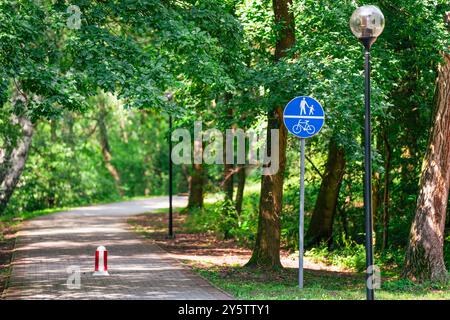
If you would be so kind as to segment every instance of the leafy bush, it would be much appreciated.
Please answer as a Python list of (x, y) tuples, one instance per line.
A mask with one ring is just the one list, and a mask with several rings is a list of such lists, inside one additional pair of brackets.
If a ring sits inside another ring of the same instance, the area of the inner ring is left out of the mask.
[(365, 249), (364, 245), (356, 243), (353, 240), (342, 237), (341, 242), (341, 246), (333, 250), (329, 249), (326, 243), (322, 243), (319, 247), (313, 248), (309, 250), (305, 253), (305, 256), (312, 258), (317, 261), (333, 265), (340, 267), (344, 267), (348, 269), (355, 270), (360, 272), (365, 270)]
[[(281, 217), (281, 240), (284, 247), (291, 250), (298, 250), (299, 224), (299, 191), (298, 176), (293, 176), (286, 182), (283, 197), (284, 206), (283, 207), (283, 211)], [(310, 182), (306, 185), (305, 194), (305, 224), (304, 229), (307, 230), (309, 222), (309, 212), (313, 209), (317, 197), (319, 184), (315, 183)]]
[[(38, 122), (27, 162), (19, 183), (8, 205), (5, 214), (42, 210), (48, 208), (76, 206), (95, 203), (115, 201), (121, 198), (115, 185), (115, 181), (107, 169), (102, 154), (97, 121), (98, 115), (95, 108), (82, 116), (75, 113), (65, 112), (60, 118), (49, 121), (42, 120)], [(120, 174), (121, 186), (125, 197), (166, 194), (168, 189), (168, 144), (167, 140), (168, 124), (159, 116), (133, 110), (123, 111), (122, 106), (111, 102), (107, 107), (108, 112), (105, 122), (108, 128), (107, 134), (112, 156), (111, 162)], [(187, 190), (186, 181), (179, 166), (174, 166), (173, 179), (174, 192), (183, 192)], [(4, 148), (4, 139), (10, 140), (14, 138), (13, 131), (6, 128), (0, 135), (0, 148)], [(0, 128), (4, 123), (3, 116), (0, 116)], [(117, 126), (121, 121), (124, 126)]]
[(426, 291), (439, 290), (450, 290), (450, 281), (445, 282), (434, 282), (426, 281), (422, 283), (418, 283), (404, 278), (392, 280), (386, 281), (382, 281), (382, 289), (395, 292), (408, 291), (412, 292), (422, 290)]
[(226, 239), (235, 239), (244, 244), (250, 245), (254, 241), (257, 227), (257, 211), (252, 210), (254, 198), (249, 197), (246, 202), (241, 214), (238, 214), (232, 202), (230, 201), (219, 201), (213, 204), (208, 204), (202, 209), (198, 209), (190, 210), (189, 215), (186, 222), (185, 227), (189, 232), (210, 232), (216, 234), (219, 238)]

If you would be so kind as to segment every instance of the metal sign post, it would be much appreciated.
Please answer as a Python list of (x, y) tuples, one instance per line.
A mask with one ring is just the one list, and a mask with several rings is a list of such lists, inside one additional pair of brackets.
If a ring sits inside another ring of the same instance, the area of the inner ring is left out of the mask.
[(300, 138), (300, 147), (301, 151), (300, 164), (300, 201), (299, 224), (299, 288), (302, 289), (304, 281), (304, 268), (303, 264), (304, 248), (304, 207), (305, 189), (304, 185), (305, 165), (305, 139), (312, 137), (320, 131), (324, 124), (325, 115), (322, 107), (318, 101), (310, 97), (302, 97), (304, 96), (295, 98), (288, 103), (284, 110), (283, 117), (284, 123), (289, 132)]
[(303, 272), (303, 267), (304, 245), (304, 188), (305, 160), (305, 139), (301, 137), (300, 142), (300, 150), (301, 154), (300, 161), (300, 205), (299, 228), (299, 288), (302, 289), (304, 281)]

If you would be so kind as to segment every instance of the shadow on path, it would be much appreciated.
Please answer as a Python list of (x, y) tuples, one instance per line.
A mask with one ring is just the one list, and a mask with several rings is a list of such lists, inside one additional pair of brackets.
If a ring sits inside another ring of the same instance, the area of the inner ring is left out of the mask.
[[(14, 255), (12, 275), (3, 298), (10, 299), (219, 299), (231, 299), (229, 296), (216, 288), (171, 257), (157, 245), (145, 242), (136, 234), (130, 231), (126, 222), (128, 216), (167, 207), (167, 199), (163, 197), (150, 199), (80, 208), (65, 212), (57, 213), (25, 222), (20, 230)], [(109, 277), (93, 277), (95, 248), (103, 244), (108, 250)], [(67, 285), (68, 274), (66, 270), (70, 266), (76, 266), (80, 268), (81, 285), (79, 289), (69, 289)], [(182, 206), (187, 202), (184, 197), (175, 197), (174, 205)]]

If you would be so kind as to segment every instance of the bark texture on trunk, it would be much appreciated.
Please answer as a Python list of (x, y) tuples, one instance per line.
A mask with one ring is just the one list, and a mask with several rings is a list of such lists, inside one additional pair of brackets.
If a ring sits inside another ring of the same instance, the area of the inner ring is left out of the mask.
[(117, 192), (122, 197), (124, 194), (123, 190), (121, 186), (121, 180), (119, 172), (112, 162), (112, 154), (109, 142), (108, 133), (106, 122), (107, 112), (105, 104), (106, 104), (106, 97), (102, 94), (100, 94), (98, 104), (99, 110), (97, 124), (98, 122), (99, 135), (99, 139), (101, 147), (102, 154), (105, 164), (106, 169), (107, 169), (114, 181)]
[(340, 219), (342, 224), (342, 228), (346, 239), (348, 239), (349, 234), (348, 227), (348, 222), (347, 207), (351, 204), (352, 194), (351, 183), (352, 182), (348, 181), (345, 189), (346, 195), (346, 197), (344, 202), (340, 208), (338, 203), (338, 207), (339, 209), (338, 211)]
[[(228, 164), (224, 161), (223, 184), (223, 188), (225, 195), (225, 200), (230, 200), (230, 202), (233, 198), (234, 178), (234, 165), (232, 164)], [(225, 154), (226, 150), (224, 147), (224, 160), (225, 158)]]
[[(233, 198), (234, 184), (234, 163), (227, 163), (227, 153), (232, 153), (234, 149), (233, 144), (227, 148), (227, 139), (223, 139), (223, 157), (224, 169), (223, 176), (224, 174), (223, 183), (223, 188), (225, 195), (225, 200), (230, 200), (231, 202)], [(233, 114), (233, 110), (228, 108), (227, 113), (227, 121), (231, 121)], [(225, 100), (228, 102), (231, 98), (229, 94), (225, 95)]]
[(188, 204), (188, 208), (199, 208), (203, 207), (203, 189), (204, 179), (203, 164), (193, 164), (192, 167), (191, 174), (189, 178), (189, 191)]
[(237, 177), (237, 184), (238, 182), (236, 197), (235, 204), (235, 208), (238, 214), (240, 214), (242, 210), (242, 205), (243, 201), (244, 191), (246, 179), (246, 169), (245, 165), (240, 165), (238, 170)]
[[(48, 193), (46, 199), (47, 205), (50, 209), (51, 208), (55, 206), (57, 201), (56, 187), (56, 183), (55, 179), (50, 179), (48, 183), (49, 183), (48, 188)], [(50, 130), (50, 140), (53, 145), (57, 143), (58, 139), (57, 130), (57, 123), (54, 119), (50, 121), (51, 132)], [(54, 170), (55, 156), (54, 152), (50, 153), (47, 160), (48, 164), (48, 170)]]
[(309, 227), (305, 239), (306, 247), (308, 248), (325, 241), (329, 244), (331, 244), (334, 219), (336, 210), (339, 192), (345, 171), (345, 157), (343, 149), (338, 147), (334, 141), (330, 141), (327, 161), (324, 175)]
[(437, 86), (437, 104), (431, 133), (426, 154), (423, 162), (419, 194), (417, 204), (416, 214), (411, 228), (409, 244), (407, 249), (403, 273), (404, 277), (420, 281), (428, 280), (439, 281), (448, 278), (443, 256), (444, 234), (450, 182), (450, 55), (444, 54), (444, 62), (439, 66)]
[[(373, 169), (372, 178), (372, 224), (373, 244), (374, 248), (377, 245), (379, 238), (377, 238), (377, 227), (379, 223), (380, 219), (379, 213), (382, 203), (382, 177), (381, 173), (377, 170)], [(376, 149), (379, 154), (381, 154), (383, 145), (382, 144), (382, 136), (379, 132), (376, 136)]]
[[(203, 164), (199, 163), (193, 163), (190, 174), (188, 183), (189, 185), (188, 208), (202, 208), (203, 204), (204, 194), (203, 196), (204, 188), (204, 169)], [(198, 141), (194, 141), (194, 154), (201, 154), (203, 149), (202, 143)]]
[(17, 142), (16, 146), (10, 151), (6, 150), (3, 152), (0, 161), (0, 214), (4, 211), (10, 199), (24, 169), (31, 144), (34, 131), (33, 123), (26, 117), (13, 115), (12, 118), (13, 123), (15, 123), (20, 126), (22, 133), (22, 137)]
[(383, 206), (383, 230), (382, 249), (383, 251), (388, 247), (389, 231), (389, 208), (390, 188), (389, 190), (390, 182), (391, 156), (391, 149), (387, 133), (385, 131), (383, 132), (385, 153), (384, 178), (384, 183)]
[[(286, 163), (286, 154), (287, 132), (285, 127), (282, 122), (283, 108), (279, 106), (268, 112), (267, 143), (266, 150), (270, 150), (271, 140), (271, 129), (279, 129), (278, 153), (279, 155), (279, 169), (274, 175), (262, 175), (257, 237), (252, 255), (246, 266), (257, 266), (267, 268), (282, 268), (280, 260), (280, 216), (282, 211), (283, 193), (283, 182)], [(295, 43), (295, 30), (294, 17), (290, 9), (293, 0), (273, 0), (273, 9), (278, 32), (275, 53), (275, 62), (286, 56), (287, 52)]]
[(262, 175), (259, 210), (258, 231), (255, 246), (250, 261), (246, 264), (249, 266), (255, 266), (269, 268), (282, 268), (279, 255), (280, 247), (280, 216), (282, 211), (283, 195), (283, 185), (284, 173), (286, 162), (286, 153), (287, 133), (285, 127), (280, 121), (283, 110), (278, 107), (271, 115), (269, 120), (267, 137), (268, 145), (270, 145), (270, 129), (279, 129), (279, 139), (278, 143), (279, 153), (279, 168), (278, 172), (272, 175)]

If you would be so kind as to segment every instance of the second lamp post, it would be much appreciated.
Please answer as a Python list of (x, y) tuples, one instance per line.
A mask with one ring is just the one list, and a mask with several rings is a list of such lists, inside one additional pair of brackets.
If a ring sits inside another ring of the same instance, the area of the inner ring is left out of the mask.
[(365, 60), (365, 116), (364, 123), (365, 131), (364, 135), (365, 155), (365, 159), (364, 194), (365, 224), (366, 260), (366, 291), (368, 300), (374, 300), (373, 275), (374, 270), (372, 230), (373, 228), (372, 197), (372, 185), (371, 181), (372, 175), (371, 150), (371, 122), (370, 99), (371, 88), (370, 81), (370, 48), (377, 38), (383, 31), (385, 22), (383, 14), (377, 6), (367, 5), (356, 9), (352, 15), (350, 21), (350, 27), (353, 33), (361, 42), (364, 46)]
[[(173, 191), (172, 183), (173, 177), (172, 151), (172, 117), (170, 109), (169, 112), (169, 217), (168, 232), (168, 236), (166, 236), (170, 239), (174, 239), (173, 226), (173, 207), (172, 203)], [(171, 92), (167, 92), (165, 96), (170, 104), (173, 98), (173, 94)]]

